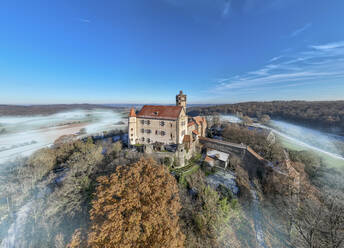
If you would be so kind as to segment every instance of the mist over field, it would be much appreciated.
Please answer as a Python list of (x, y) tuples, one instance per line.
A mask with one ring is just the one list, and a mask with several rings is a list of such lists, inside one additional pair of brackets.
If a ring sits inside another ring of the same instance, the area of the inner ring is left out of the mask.
[[(8, 166), (14, 166), (20, 170), (21, 159), (24, 159), (40, 149), (51, 146), (55, 140), (64, 135), (74, 135), (75, 138), (80, 138), (89, 135), (96, 135), (102, 132), (112, 130), (124, 130), (127, 124), (121, 112), (107, 109), (95, 109), (91, 110), (75, 110), (44, 116), (39, 115), (35, 116), (0, 116), (0, 178), (5, 181), (9, 180), (7, 172), (12, 170)], [(37, 199), (26, 199), (24, 206), (17, 206), (18, 208), (15, 219), (7, 226), (1, 226), (6, 230), (0, 230), (3, 234), (7, 233), (0, 244), (0, 248), (6, 248), (19, 247), (20, 243), (19, 238), (23, 238), (25, 234), (25, 225), (30, 214), (32, 214), (32, 207), (36, 205)], [(47, 188), (40, 191), (34, 198), (40, 199), (49, 195), (49, 189)]]
[[(78, 135), (93, 134), (104, 131), (116, 129), (122, 129), (126, 127), (126, 120), (122, 120), (122, 114), (113, 110), (101, 109), (96, 109), (92, 110), (76, 110), (44, 116), (0, 116), (0, 164), (17, 157), (27, 156), (39, 149), (53, 144), (56, 139), (63, 135), (67, 135), (74, 134)], [(85, 129), (83, 133), (79, 133), (81, 129)]]
[[(279, 120), (272, 120), (267, 124), (269, 125), (255, 124), (256, 126), (271, 130), (282, 142), (282, 143), (286, 148), (294, 150), (305, 150), (315, 152), (318, 156), (322, 157), (327, 164), (332, 167), (343, 166), (344, 170), (344, 136), (339, 135), (300, 125), (295, 124), (287, 121)], [(241, 119), (233, 115), (221, 115), (221, 121), (227, 121), (233, 123), (242, 123)]]
[(332, 167), (336, 167), (338, 166), (344, 168), (344, 137), (342, 136), (317, 130), (311, 128), (298, 125), (283, 121), (278, 120), (272, 120), (269, 124), (268, 128), (270, 128), (282, 139), (282, 143), (289, 149), (302, 150), (306, 150), (314, 152), (319, 156), (323, 158), (327, 165)]

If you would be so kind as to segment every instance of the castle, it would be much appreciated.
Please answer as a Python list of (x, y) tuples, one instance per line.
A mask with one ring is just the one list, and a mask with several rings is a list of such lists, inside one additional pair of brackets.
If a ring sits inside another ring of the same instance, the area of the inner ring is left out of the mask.
[(206, 134), (207, 123), (205, 117), (188, 117), (186, 113), (186, 106), (187, 96), (181, 91), (177, 96), (176, 94), (176, 106), (148, 105), (144, 105), (138, 113), (135, 112), (134, 108), (131, 108), (128, 120), (128, 133), (129, 145), (150, 145), (154, 144), (169, 145), (179, 145), (183, 144), (189, 149), (199, 136), (205, 136)]

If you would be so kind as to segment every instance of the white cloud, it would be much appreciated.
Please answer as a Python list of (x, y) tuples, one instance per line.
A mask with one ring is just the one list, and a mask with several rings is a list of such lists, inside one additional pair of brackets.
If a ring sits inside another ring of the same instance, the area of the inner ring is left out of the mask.
[(249, 72), (217, 81), (217, 86), (214, 91), (218, 93), (223, 93), (227, 91), (240, 90), (240, 91), (258, 87), (295, 87), (307, 84), (321, 82), (330, 82), (331, 80), (344, 79), (344, 42), (337, 42), (320, 45), (311, 46), (305, 51), (289, 55), (278, 56), (271, 59), (268, 64), (257, 70)]
[(312, 23), (307, 23), (307, 24), (300, 28), (293, 31), (290, 36), (293, 37), (297, 36), (304, 32), (312, 26)]
[(230, 10), (231, 6), (231, 0), (227, 0), (227, 2), (225, 2), (225, 5), (223, 11), (223, 17), (227, 16)]
[(344, 47), (344, 41), (339, 41), (341, 42), (335, 42), (322, 45), (317, 45), (309, 46), (312, 48), (318, 50), (328, 50), (333, 49), (340, 48)]
[(273, 62), (278, 60), (284, 57), (282, 56), (277, 56), (272, 58), (268, 61), (271, 62)]
[(88, 19), (78, 18), (77, 20), (80, 22), (86, 23), (90, 23), (92, 22)]
[(191, 14), (189, 15), (199, 20), (203, 18), (207, 19), (212, 18), (212, 19), (225, 18), (229, 16), (232, 12), (236, 11), (246, 14), (252, 12), (257, 12), (262, 13), (268, 11), (273, 11), (289, 6), (289, 5), (297, 3), (297, 0), (257, 0), (160, 0), (168, 4), (179, 8), (187, 11)]

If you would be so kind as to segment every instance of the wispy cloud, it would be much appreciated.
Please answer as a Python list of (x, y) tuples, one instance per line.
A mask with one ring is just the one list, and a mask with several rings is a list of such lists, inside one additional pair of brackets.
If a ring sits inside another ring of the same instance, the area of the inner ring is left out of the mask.
[(270, 59), (269, 62), (273, 62), (278, 60), (282, 58), (283, 58), (282, 54), (281, 56), (277, 56)]
[(257, 70), (248, 72), (243, 74), (230, 77), (226, 79), (223, 78), (217, 81), (217, 86), (214, 91), (221, 93), (228, 91), (241, 91), (249, 88), (260, 87), (295, 87), (311, 83), (330, 82), (331, 80), (344, 79), (344, 41), (319, 45), (314, 45), (310, 46), (304, 51), (288, 55), (278, 56), (271, 59), (268, 64)]
[(230, 10), (231, 6), (231, 0), (227, 0), (225, 3), (223, 11), (223, 17), (226, 17), (228, 14)]
[(341, 42), (335, 42), (322, 45), (315, 45), (309, 46), (312, 48), (318, 50), (330, 50), (339, 48), (343, 48), (344, 46), (344, 41), (339, 41)]
[(76, 19), (80, 22), (87, 23), (91, 23), (91, 20), (87, 19), (80, 18)]
[(312, 23), (308, 23), (302, 27), (297, 29), (292, 32), (290, 36), (293, 37), (297, 36), (304, 32), (308, 29), (312, 27)]

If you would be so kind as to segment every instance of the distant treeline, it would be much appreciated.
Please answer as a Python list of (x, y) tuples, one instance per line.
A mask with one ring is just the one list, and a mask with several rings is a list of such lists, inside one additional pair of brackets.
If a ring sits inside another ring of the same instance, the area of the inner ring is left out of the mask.
[(323, 129), (332, 129), (332, 131), (340, 131), (344, 132), (344, 101), (316, 101), (312, 102), (304, 101), (273, 101), (271, 102), (250, 102), (201, 107), (194, 107), (188, 108), (188, 113), (191, 115), (207, 115), (216, 113), (225, 114), (233, 114), (242, 113), (243, 115), (247, 115), (251, 117), (260, 117), (261, 115), (268, 114), (273, 119), (282, 119), (288, 121), (304, 124)]
[(110, 109), (123, 110), (127, 108), (121, 106), (89, 104), (55, 104), (53, 105), (31, 105), (27, 106), (21, 105), (0, 105), (0, 115), (6, 116), (23, 115), (27, 116), (34, 115), (48, 115), (77, 109), (88, 110), (100, 108), (105, 109)]

